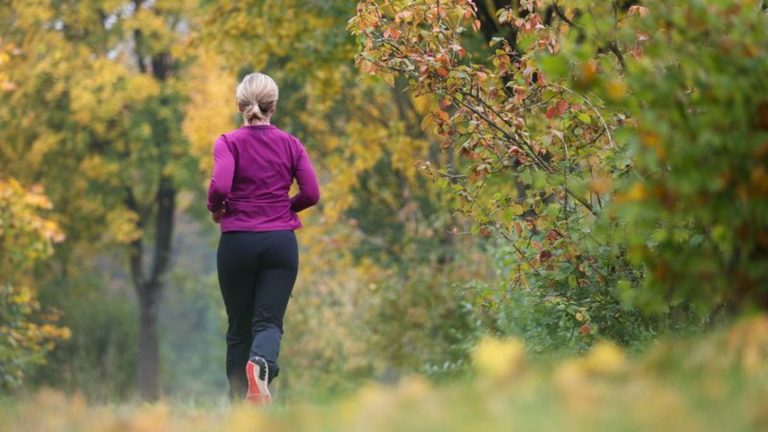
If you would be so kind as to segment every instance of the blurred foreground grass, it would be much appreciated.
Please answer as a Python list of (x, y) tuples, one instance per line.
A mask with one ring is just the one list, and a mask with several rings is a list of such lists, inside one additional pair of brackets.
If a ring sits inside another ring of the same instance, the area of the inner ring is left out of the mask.
[(628, 358), (623, 351), (610, 344), (597, 344), (585, 357), (562, 360), (553, 364), (540, 364), (526, 356), (522, 345), (518, 341), (486, 339), (478, 345), (474, 360), (475, 372), (460, 381), (437, 387), (420, 377), (406, 378), (396, 386), (368, 385), (352, 396), (323, 403), (303, 403), (277, 404), (266, 411), (244, 406), (210, 406), (204, 408), (169, 402), (142, 405), (90, 406), (80, 397), (69, 397), (53, 391), (44, 391), (25, 400), (4, 400), (0, 407), (0, 430), (27, 431), (282, 431), (305, 430), (332, 431), (375, 431), (612, 430), (644, 430), (727, 431), (768, 430), (768, 317), (760, 316), (740, 321), (728, 328), (697, 339), (664, 341), (637, 358)]

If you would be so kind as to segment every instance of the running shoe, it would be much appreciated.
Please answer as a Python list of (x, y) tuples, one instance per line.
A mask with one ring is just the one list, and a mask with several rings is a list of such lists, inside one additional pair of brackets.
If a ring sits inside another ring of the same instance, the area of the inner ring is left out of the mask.
[(245, 400), (253, 405), (262, 406), (268, 406), (271, 402), (271, 395), (268, 388), (268, 365), (265, 359), (257, 356), (250, 359), (246, 366), (246, 371), (248, 382), (248, 391)]

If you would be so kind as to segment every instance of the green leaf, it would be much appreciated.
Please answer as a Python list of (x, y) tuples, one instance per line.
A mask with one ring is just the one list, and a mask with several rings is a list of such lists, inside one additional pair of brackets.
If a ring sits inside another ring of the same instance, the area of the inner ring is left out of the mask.
[(563, 55), (551, 55), (540, 58), (540, 65), (546, 76), (550, 79), (563, 79), (569, 74), (569, 62)]

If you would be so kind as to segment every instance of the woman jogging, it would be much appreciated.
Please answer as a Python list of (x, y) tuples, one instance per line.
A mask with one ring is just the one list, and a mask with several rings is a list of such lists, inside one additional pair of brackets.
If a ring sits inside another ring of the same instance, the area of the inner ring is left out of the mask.
[[(230, 389), (230, 398), (234, 400), (245, 398), (249, 402), (262, 405), (272, 402), (268, 384), (278, 375), (279, 367), (277, 362), (283, 329), (283, 319), (298, 271), (298, 248), (294, 230), (302, 226), (297, 213), (317, 203), (319, 199), (318, 183), (307, 153), (298, 139), (270, 124), (278, 98), (278, 88), (272, 78), (258, 72), (246, 76), (236, 88), (237, 104), (245, 123), (242, 127), (219, 136), (214, 145), (214, 168), (208, 192), (207, 206), (215, 222), (220, 224), (221, 234), (217, 254), (218, 278), (228, 318), (226, 368)], [(289, 190), (295, 178), (300, 191), (294, 196), (289, 198)]]

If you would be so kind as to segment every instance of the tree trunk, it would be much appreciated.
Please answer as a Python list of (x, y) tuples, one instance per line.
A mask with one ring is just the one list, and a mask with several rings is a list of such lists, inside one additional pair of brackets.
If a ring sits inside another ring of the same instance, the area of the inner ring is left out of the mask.
[(159, 287), (152, 287), (146, 286), (144, 295), (139, 294), (140, 319), (138, 353), (137, 372), (137, 388), (142, 399), (154, 401), (158, 399), (160, 394), (159, 387), (159, 343), (157, 323), (158, 319)]
[[(173, 221), (175, 210), (176, 189), (171, 178), (161, 173), (154, 199), (146, 205), (137, 201), (131, 187), (127, 187), (126, 205), (140, 217), (136, 225), (143, 233), (151, 214), (154, 218), (154, 242), (153, 255), (147, 272), (144, 267), (144, 236), (133, 242), (130, 254), (130, 264), (132, 278), (139, 302), (140, 320), (137, 371), (137, 388), (141, 397), (147, 400), (155, 400), (160, 396), (159, 375), (159, 339), (158, 330), (159, 306), (164, 284), (164, 278), (169, 266), (174, 225)], [(153, 54), (149, 58), (144, 36), (140, 28), (133, 31), (135, 59), (140, 72), (151, 76), (160, 83), (165, 81), (172, 69), (173, 61), (170, 53), (165, 52)], [(170, 139), (167, 126), (156, 129), (154, 138), (159, 152), (160, 173), (170, 161), (169, 145)], [(141, 0), (132, 0), (136, 11), (154, 3)], [(161, 103), (167, 103), (166, 99), (161, 99)]]
[[(130, 263), (132, 280), (138, 297), (140, 313), (137, 372), (137, 391), (143, 399), (153, 401), (160, 397), (159, 374), (159, 340), (158, 331), (159, 305), (164, 284), (164, 278), (170, 262), (175, 206), (176, 190), (170, 178), (162, 177), (159, 182), (158, 191), (152, 204), (156, 209), (153, 215), (155, 224), (154, 241), (154, 250), (149, 273), (144, 270), (144, 238), (137, 239), (131, 244)], [(148, 212), (142, 211), (131, 188), (127, 188), (126, 205), (139, 215), (138, 228), (143, 230), (147, 222)]]

